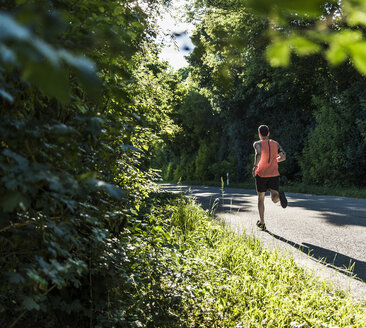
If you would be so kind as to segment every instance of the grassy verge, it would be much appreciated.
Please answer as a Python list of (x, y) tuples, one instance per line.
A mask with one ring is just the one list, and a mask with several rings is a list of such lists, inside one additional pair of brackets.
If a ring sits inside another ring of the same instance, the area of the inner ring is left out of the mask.
[(259, 241), (244, 235), (238, 235), (222, 224), (219, 224), (191, 200), (177, 199), (164, 209), (164, 225), (168, 232), (175, 249), (172, 256), (174, 264), (174, 273), (170, 274), (163, 283), (174, 292), (180, 303), (177, 315), (180, 319), (176, 327), (284, 327), (334, 327), (366, 327), (366, 303), (361, 304), (345, 297), (341, 292), (332, 290), (325, 284), (308, 275), (302, 268), (297, 267), (292, 258), (284, 258), (275, 251), (269, 251), (261, 247)]
[[(359, 188), (352, 186), (347, 187), (335, 186), (323, 186), (309, 185), (302, 183), (296, 183), (290, 182), (285, 185), (280, 187), (286, 192), (301, 193), (319, 195), (339, 196), (343, 197), (362, 198), (366, 198), (366, 188)], [(206, 181), (202, 182), (196, 181), (183, 181), (182, 184), (194, 185), (215, 186), (220, 187), (222, 186), (220, 181)], [(255, 185), (254, 181), (250, 181), (241, 183), (230, 183), (229, 187), (233, 188), (250, 189), (255, 189)]]

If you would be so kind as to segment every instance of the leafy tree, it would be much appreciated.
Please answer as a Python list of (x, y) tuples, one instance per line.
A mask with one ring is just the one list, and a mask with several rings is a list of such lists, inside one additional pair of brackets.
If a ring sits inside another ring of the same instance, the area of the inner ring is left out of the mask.
[[(256, 1), (252, 0), (230, 1), (209, 1), (199, 0), (195, 2), (196, 7), (202, 7), (236, 11), (237, 12), (245, 8), (253, 10), (256, 14), (260, 15), (268, 21), (268, 34), (272, 43), (267, 45), (266, 50), (267, 59), (273, 67), (288, 66), (291, 60), (292, 53), (303, 56), (319, 53), (326, 58), (330, 65), (335, 66), (350, 61), (360, 73), (366, 74), (364, 28), (366, 22), (365, 15), (366, 7), (363, 0), (354, 0), (330, 1), (318, 0), (300, 1), (264, 0)], [(300, 21), (305, 22), (300, 29), (298, 24)]]
[[(47, 327), (82, 326), (136, 326), (172, 320), (165, 308), (152, 300), (164, 298), (158, 258), (163, 258), (162, 253), (154, 248), (159, 230), (141, 229), (141, 219), (154, 226), (154, 221), (144, 217), (144, 200), (150, 191), (154, 172), (142, 167), (147, 151), (154, 142), (154, 132), (163, 133), (161, 127), (154, 120), (169, 110), (169, 103), (160, 108), (164, 100), (139, 96), (140, 103), (136, 101), (136, 84), (151, 77), (152, 67), (139, 71), (139, 61), (154, 33), (147, 14), (156, 10), (156, 2), (147, 2), (144, 10), (134, 1), (30, 1), (2, 2), (0, 15), (0, 94), (1, 98), (0, 187), (0, 249), (1, 255), (0, 324), (12, 327), (36, 325)], [(152, 116), (145, 113), (151, 108)]]
[(318, 104), (317, 109), (313, 112), (316, 120), (316, 125), (310, 133), (300, 161), (302, 170), (303, 180), (308, 183), (333, 185), (331, 184), (347, 185), (352, 184), (360, 186), (364, 184), (364, 180), (366, 165), (363, 154), (365, 150), (365, 143), (362, 137), (362, 129), (359, 123), (363, 121), (361, 118), (363, 114), (362, 104), (364, 96), (364, 88), (365, 82), (363, 78), (359, 77), (359, 81), (355, 81), (350, 85), (341, 90), (341, 85), (329, 86), (329, 89), (337, 89), (336, 93), (329, 92), (329, 98), (319, 98), (315, 97), (314, 102)]
[[(202, 21), (197, 27), (193, 39), (196, 47), (189, 59), (191, 64), (190, 75), (191, 83), (197, 83), (201, 94), (206, 96), (210, 103), (205, 106), (208, 111), (211, 106), (215, 129), (219, 134), (208, 148), (215, 147), (215, 156), (213, 160), (218, 164), (214, 166), (217, 170), (223, 160), (230, 164), (228, 170), (234, 173), (237, 180), (241, 181), (250, 177), (248, 166), (252, 163), (251, 155), (253, 154), (252, 144), (257, 133), (257, 127), (262, 123), (268, 124), (274, 129), (273, 137), (278, 139), (290, 155), (282, 173), (290, 178), (300, 178), (300, 169), (295, 156), (301, 151), (306, 135), (313, 123), (312, 110), (314, 106), (310, 94), (321, 94), (317, 80), (328, 74), (326, 69), (321, 69), (325, 63), (318, 55), (303, 59), (294, 57), (294, 66), (284, 69), (273, 69), (266, 61), (263, 54), (269, 41), (266, 32), (268, 23), (263, 19), (255, 16), (244, 9), (237, 12), (222, 9), (212, 10), (208, 9)], [(182, 108), (192, 120), (196, 130), (202, 129), (202, 134), (195, 140), (201, 140), (208, 145), (211, 141), (203, 139), (204, 131), (212, 131), (191, 112), (199, 113), (203, 117), (208, 117), (208, 114), (201, 114), (203, 105), (192, 103), (192, 109)], [(200, 147), (192, 141), (179, 144), (186, 148), (190, 145), (190, 153), (193, 158)], [(213, 176), (223, 175), (213, 169)], [(189, 132), (194, 136), (191, 130), (182, 129)]]
[[(226, 161), (234, 172), (237, 181), (249, 179), (253, 152), (252, 143), (256, 137), (259, 124), (268, 124), (272, 130), (271, 136), (280, 142), (288, 154), (288, 160), (280, 167), (281, 173), (289, 179), (314, 183), (353, 184), (357, 182), (362, 183), (365, 165), (361, 154), (364, 149), (364, 124), (363, 95), (364, 81), (360, 67), (363, 29), (343, 15), (350, 10), (346, 1), (340, 4), (310, 1), (307, 5), (296, 2), (276, 2), (269, 4), (264, 0), (256, 2), (232, 1), (227, 2), (213, 1), (195, 1), (200, 21), (193, 36), (195, 48), (189, 59), (190, 64), (188, 80), (198, 88), (200, 94), (206, 97), (210, 105), (206, 107), (215, 119), (216, 130), (220, 131), (220, 138), (198, 138), (190, 140), (186, 137), (183, 142), (179, 142), (181, 154), (186, 153), (193, 159), (199, 154), (199, 164), (214, 161), (211, 169), (207, 163), (207, 171), (217, 178), (221, 161)], [(332, 177), (325, 177), (325, 169), (317, 168), (321, 161), (317, 161), (318, 152), (323, 153), (329, 163), (325, 167), (332, 166)], [(328, 125), (333, 126), (332, 131), (338, 131), (329, 144), (317, 141), (326, 136), (320, 132), (328, 129)], [(202, 130), (202, 136), (207, 128), (199, 119), (193, 119), (195, 130)], [(192, 118), (191, 111), (202, 112), (201, 105), (193, 104), (193, 109), (183, 107)], [(215, 157), (209, 155), (207, 150), (216, 147)], [(329, 117), (339, 117), (329, 123)], [(346, 135), (346, 131), (352, 131), (352, 137)], [(328, 66), (329, 62), (338, 66)], [(258, 11), (264, 15), (257, 16)], [(325, 28), (318, 30), (319, 25)]]

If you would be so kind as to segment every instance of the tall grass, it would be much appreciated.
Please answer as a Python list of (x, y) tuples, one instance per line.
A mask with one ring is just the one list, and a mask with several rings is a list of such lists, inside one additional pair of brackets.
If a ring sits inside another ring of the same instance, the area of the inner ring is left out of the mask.
[(330, 289), (324, 282), (319, 281), (296, 265), (292, 257), (282, 257), (276, 250), (270, 251), (262, 248), (259, 241), (243, 234), (239, 236), (222, 223), (212, 218), (193, 201), (180, 199), (175, 201), (168, 209), (170, 234), (177, 246), (174, 260), (179, 271), (179, 278), (174, 283), (177, 294), (181, 294), (181, 303), (179, 315), (184, 322), (183, 327), (237, 327), (280, 327), (284, 328), (293, 327), (340, 327), (338, 328), (351, 327), (357, 328), (366, 327), (366, 303), (360, 303), (346, 297), (342, 292)]

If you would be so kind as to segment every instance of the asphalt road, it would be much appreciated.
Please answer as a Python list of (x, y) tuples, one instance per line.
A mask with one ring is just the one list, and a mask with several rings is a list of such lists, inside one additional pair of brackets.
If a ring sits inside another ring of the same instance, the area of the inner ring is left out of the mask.
[(290, 193), (286, 194), (289, 202), (288, 206), (285, 210), (279, 204), (272, 204), (268, 192), (265, 201), (265, 220), (267, 228), (265, 232), (258, 230), (255, 224), (258, 219), (256, 191), (230, 188), (223, 189), (216, 187), (194, 186), (181, 186), (162, 184), (163, 189), (173, 192), (183, 192), (196, 198), (205, 209), (211, 210), (215, 209), (215, 214), (224, 219), (239, 233), (243, 232), (258, 237), (264, 246), (270, 249), (277, 248), (286, 256), (291, 255), (299, 265), (303, 266), (321, 279), (326, 281), (335, 287), (343, 289), (347, 294), (357, 299), (366, 300), (366, 200), (331, 196), (320, 196)]

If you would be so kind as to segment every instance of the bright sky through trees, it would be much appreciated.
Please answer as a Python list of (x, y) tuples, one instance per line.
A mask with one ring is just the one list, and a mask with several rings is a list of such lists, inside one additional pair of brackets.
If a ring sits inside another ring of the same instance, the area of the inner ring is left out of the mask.
[(173, 1), (172, 7), (168, 10), (165, 10), (158, 22), (158, 24), (161, 29), (160, 37), (164, 45), (161, 53), (160, 58), (169, 62), (172, 67), (176, 70), (188, 65), (188, 64), (184, 57), (190, 54), (193, 49), (193, 45), (189, 36), (194, 28), (192, 24), (183, 22), (182, 16), (184, 2), (180, 1)]

